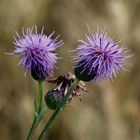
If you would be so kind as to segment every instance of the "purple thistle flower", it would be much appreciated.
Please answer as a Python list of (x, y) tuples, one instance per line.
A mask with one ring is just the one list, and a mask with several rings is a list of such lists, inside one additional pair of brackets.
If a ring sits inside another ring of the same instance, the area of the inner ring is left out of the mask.
[(130, 57), (128, 49), (119, 47), (118, 43), (115, 42), (110, 38), (106, 35), (108, 34), (103, 31), (98, 31), (94, 34), (90, 32), (90, 29), (88, 35), (86, 35), (86, 41), (82, 40), (80, 40), (81, 44), (79, 46), (75, 51), (77, 52), (77, 56), (73, 59), (75, 59), (77, 63), (74, 70), (77, 78), (84, 81), (97, 80), (105, 78), (109, 78), (112, 79), (114, 75), (116, 78), (117, 73), (122, 69), (124, 69), (123, 64), (124, 66), (124, 60), (129, 57)]
[(41, 33), (37, 33), (37, 27), (35, 26), (35, 31), (33, 31), (34, 28), (27, 28), (26, 33), (25, 35), (24, 30), (23, 28), (22, 32), (23, 36), (21, 38), (17, 32), (18, 39), (15, 38), (14, 44), (15, 46), (15, 51), (11, 54), (15, 55), (19, 55), (21, 58), (19, 64), (24, 66), (26, 72), (25, 73), (28, 71), (31, 72), (32, 77), (36, 80), (44, 80), (48, 75), (52, 75), (54, 67), (55, 67), (58, 58), (56, 53), (53, 52), (57, 49), (55, 48), (57, 48), (63, 44), (63, 40), (57, 41), (58, 35), (54, 40), (52, 37), (54, 34), (54, 32), (48, 36), (43, 34), (43, 27)]

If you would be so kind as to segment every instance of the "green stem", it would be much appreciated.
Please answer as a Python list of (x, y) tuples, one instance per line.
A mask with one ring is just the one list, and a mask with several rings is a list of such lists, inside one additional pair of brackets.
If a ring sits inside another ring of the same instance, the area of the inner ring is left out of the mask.
[(36, 120), (36, 118), (34, 114), (34, 119), (30, 130), (28, 135), (27, 140), (31, 140), (32, 139), (32, 135), (34, 131)]
[(42, 81), (38, 81), (39, 87), (38, 97), (37, 102), (37, 113), (41, 113), (40, 112), (42, 108), (42, 100), (43, 92), (42, 85)]
[(35, 130), (43, 117), (48, 111), (49, 110), (46, 105), (43, 109), (42, 107), (42, 110), (39, 114), (38, 116), (34, 115), (34, 120), (28, 135), (27, 140), (32, 140), (32, 136)]
[(34, 119), (30, 130), (28, 135), (27, 140), (31, 140), (32, 138), (33, 133), (36, 128), (41, 120), (43, 116), (47, 111), (48, 110), (44, 109), (46, 110), (42, 109), (42, 100), (43, 92), (42, 85), (42, 81), (38, 81), (39, 90), (38, 93), (37, 102), (34, 102), (35, 108)]
[(65, 97), (62, 101), (58, 106), (49, 119), (47, 123), (41, 133), (39, 137), (38, 136), (38, 140), (40, 140), (44, 139), (45, 135), (46, 132), (47, 134), (48, 129), (56, 117), (60, 111), (64, 106), (66, 102), (70, 96), (77, 86), (79, 82), (79, 78), (78, 80), (77, 77), (71, 85)]

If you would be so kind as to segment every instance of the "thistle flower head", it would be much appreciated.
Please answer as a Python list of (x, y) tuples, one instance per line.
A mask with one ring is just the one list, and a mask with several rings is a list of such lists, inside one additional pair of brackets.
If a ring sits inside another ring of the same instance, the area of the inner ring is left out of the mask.
[[(54, 79), (48, 81), (48, 82), (56, 84), (56, 86), (52, 89), (48, 91), (45, 97), (45, 100), (48, 107), (55, 110), (59, 104), (64, 98), (67, 93), (68, 90), (75, 78), (76, 77), (72, 74), (71, 73), (67, 74), (63, 76), (62, 75)], [(68, 100), (68, 102), (72, 100), (73, 98), (78, 96), (79, 97), (81, 96), (81, 92), (83, 91), (87, 91), (86, 90), (84, 82), (80, 81), (76, 88), (72, 93)]]
[(89, 30), (88, 36), (87, 34), (86, 36), (86, 40), (80, 40), (80, 44), (78, 48), (76, 49), (77, 55), (75, 58), (77, 64), (76, 65), (74, 70), (77, 78), (84, 81), (97, 80), (105, 78), (109, 78), (112, 79), (114, 75), (115, 76), (116, 76), (119, 70), (124, 69), (124, 60), (129, 57), (130, 57), (128, 49), (120, 47), (118, 43), (116, 43), (113, 39), (108, 37), (107, 33), (106, 33), (103, 31), (96, 31), (98, 32), (94, 34)]
[(62, 46), (63, 41), (57, 41), (57, 37), (53, 39), (52, 37), (54, 34), (54, 32), (48, 36), (44, 34), (43, 33), (43, 27), (41, 33), (37, 33), (37, 28), (36, 26), (34, 31), (34, 28), (27, 28), (26, 33), (24, 33), (24, 28), (22, 32), (23, 35), (21, 37), (17, 32), (18, 40), (16, 37), (14, 43), (15, 47), (15, 51), (11, 54), (18, 55), (19, 55), (21, 59), (20, 60), (19, 65), (23, 65), (26, 71), (27, 73), (27, 71), (31, 72), (32, 77), (36, 80), (43, 80), (47, 77), (45, 76), (51, 75), (56, 64), (58, 59), (56, 53), (53, 52), (57, 49), (61, 44)]

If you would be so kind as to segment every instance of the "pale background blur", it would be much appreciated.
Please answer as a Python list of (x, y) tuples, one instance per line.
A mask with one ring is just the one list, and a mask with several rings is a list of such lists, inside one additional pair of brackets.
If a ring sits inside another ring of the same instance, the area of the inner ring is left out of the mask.
[[(61, 34), (61, 38), (64, 38), (65, 43), (62, 47), (58, 49), (59, 56), (63, 57), (63, 60), (59, 60), (58, 67), (59, 69), (55, 71), (55, 76), (66, 73), (74, 70), (71, 68), (75, 65), (70, 60), (72, 54), (67, 51), (76, 48), (78, 39), (84, 39), (84, 35), (87, 30), (87, 24), (89, 25), (92, 31), (96, 31), (97, 27), (102, 27), (106, 26), (106, 30), (110, 35), (114, 37), (116, 41), (122, 40), (121, 45), (125, 44), (126, 47), (131, 48), (135, 55), (127, 62), (126, 67), (130, 72), (121, 71), (118, 76), (118, 78), (114, 80), (114, 83), (108, 82), (102, 84), (86, 83), (89, 92), (84, 94), (81, 102), (77, 99), (75, 100), (64, 109), (53, 124), (46, 139), (49, 140), (138, 140), (140, 123), (140, 0), (0, 0), (0, 140), (25, 140), (33, 118), (33, 98), (37, 93), (37, 82), (32, 79), (30, 75), (24, 76), (24, 71), (22, 67), (18, 67), (17, 65), (19, 58), (11, 56), (5, 55), (4, 52), (10, 52), (14, 50), (13, 41), (13, 36), (16, 30), (20, 33), (22, 27), (29, 27), (37, 25), (39, 31), (43, 25), (45, 29), (44, 33), (48, 34), (55, 29), (56, 34)], [(46, 82), (44, 82), (44, 93), (51, 86)], [(34, 140), (35, 140), (42, 127), (43, 123), (34, 135)]]

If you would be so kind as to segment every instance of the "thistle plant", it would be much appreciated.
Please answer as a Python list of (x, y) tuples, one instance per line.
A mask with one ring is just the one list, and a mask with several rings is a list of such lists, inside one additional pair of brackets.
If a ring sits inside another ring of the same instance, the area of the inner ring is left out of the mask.
[(25, 73), (29, 72), (34, 80), (38, 81), (39, 89), (38, 94), (37, 101), (34, 101), (35, 105), (34, 119), (30, 130), (28, 135), (27, 140), (32, 140), (33, 133), (44, 116), (46, 116), (47, 112), (50, 108), (54, 112), (48, 117), (48, 121), (42, 130), (37, 140), (44, 140), (50, 126), (62, 109), (77, 96), (80, 97), (82, 91), (87, 91), (84, 82), (95, 81), (99, 82), (104, 79), (112, 79), (117, 76), (118, 72), (122, 69), (125, 70), (124, 63), (127, 58), (131, 57), (130, 51), (126, 48), (121, 47), (120, 45), (107, 35), (105, 31), (98, 30), (94, 35), (88, 28), (89, 32), (86, 36), (85, 40), (80, 40), (79, 46), (75, 49), (76, 53), (74, 57), (75, 64), (74, 71), (74, 75), (70, 73), (66, 74), (67, 75), (62, 75), (57, 78), (47, 81), (54, 84), (55, 84), (54, 88), (48, 90), (44, 98), (46, 103), (43, 108), (42, 106), (43, 92), (42, 83), (48, 76), (53, 75), (53, 70), (56, 66), (57, 61), (58, 59), (57, 55), (54, 51), (63, 44), (63, 40), (57, 41), (58, 36), (55, 38), (53, 38), (54, 32), (48, 36), (43, 34), (43, 29), (40, 34), (37, 31), (37, 27), (29, 29), (27, 29), (26, 33), (22, 32), (22, 37), (17, 32), (18, 40), (16, 37), (14, 42), (15, 50), (12, 54), (20, 56), (20, 60), (19, 65), (23, 65), (25, 69)]
[(17, 37), (18, 38), (14, 37), (15, 42), (14, 40), (15, 49), (13, 53), (10, 54), (15, 55), (16, 55), (20, 56), (20, 60), (19, 65), (23, 65), (23, 66), (25, 70), (25, 75), (27, 72), (30, 73), (34, 80), (36, 80), (38, 83), (39, 90), (38, 93), (37, 101), (34, 101), (35, 110), (34, 115), (34, 120), (31, 128), (27, 138), (28, 140), (32, 139), (32, 135), (39, 122), (42, 118), (43, 116), (48, 110), (47, 106), (46, 105), (43, 109), (42, 106), (43, 92), (42, 83), (47, 77), (53, 74), (53, 70), (56, 66), (56, 65), (58, 58), (56, 53), (53, 52), (57, 49), (57, 48), (63, 44), (63, 40), (57, 41), (58, 36), (55, 38), (53, 38), (54, 32), (48, 36), (44, 34), (43, 33), (43, 27), (41, 33), (39, 33), (37, 32), (37, 28), (35, 25), (35, 28), (27, 28), (26, 33), (23, 28), (22, 32), (22, 36), (20, 36), (17, 32)]

